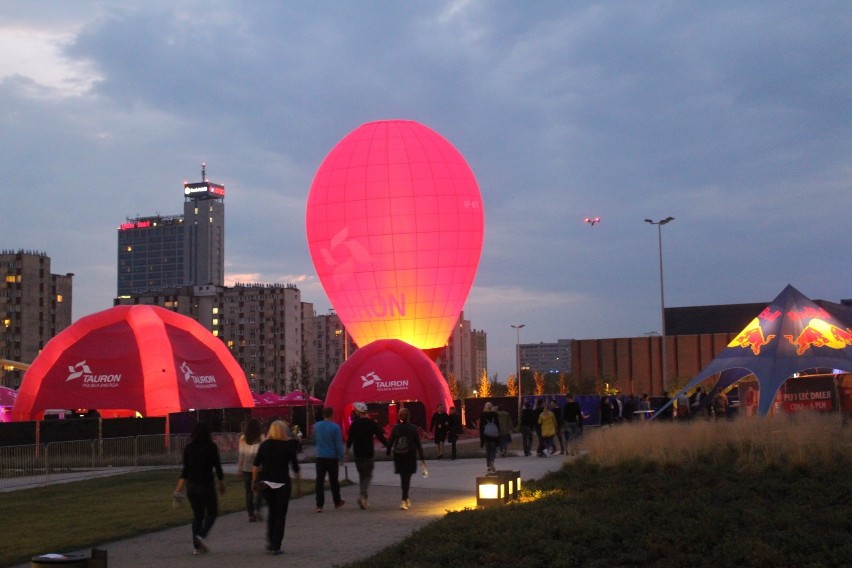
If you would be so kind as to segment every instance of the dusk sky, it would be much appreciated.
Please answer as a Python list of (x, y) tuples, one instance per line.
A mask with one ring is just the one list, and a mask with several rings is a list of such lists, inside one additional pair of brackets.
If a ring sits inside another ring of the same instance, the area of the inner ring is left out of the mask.
[[(0, 188), (3, 202), (0, 249), (29, 249), (48, 253), (54, 273), (74, 272), (73, 319), (108, 308), (116, 294), (117, 228), (127, 217), (181, 214), (184, 181), (200, 181), (202, 161), (211, 181), (226, 185), (226, 281), (293, 283), (321, 314), (330, 308), (311, 261), (305, 235), (305, 201), (316, 170), (333, 145), (361, 124), (380, 119), (413, 119), (440, 133), (465, 156), (479, 183), (484, 205), (486, 232), (481, 264), (464, 312), (474, 327), (488, 332), (488, 371), (503, 383), (515, 366), (515, 324), (524, 324), (520, 342), (635, 336), (661, 331), (658, 230), (642, 220), (676, 219), (662, 228), (666, 306), (771, 302), (789, 282), (812, 300), (852, 298), (852, 33), (852, 4), (846, 0), (809, 2), (689, 1), (592, 2), (460, 1), (401, 2), (291, 1), (73, 1), (8, 0), (0, 3)], [(594, 227), (583, 222), (589, 215), (602, 218)]]

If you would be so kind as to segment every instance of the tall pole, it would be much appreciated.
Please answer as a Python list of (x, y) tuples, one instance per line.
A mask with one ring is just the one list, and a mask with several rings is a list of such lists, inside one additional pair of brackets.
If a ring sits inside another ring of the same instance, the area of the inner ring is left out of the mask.
[(665, 310), (664, 289), (663, 266), (663, 258), (661, 230), (662, 226), (674, 220), (675, 219), (670, 216), (656, 222), (650, 219), (645, 219), (645, 222), (657, 226), (658, 230), (659, 271), (660, 279), (661, 328), (661, 374), (662, 372), (661, 383), (664, 392), (668, 392), (667, 383), (667, 366), (666, 343), (666, 329)]
[(518, 420), (520, 420), (522, 409), (522, 399), (521, 376), (521, 369), (519, 345), (520, 345), (520, 331), (526, 324), (512, 324), (511, 327), (516, 330), (516, 355), (517, 377), (518, 399)]

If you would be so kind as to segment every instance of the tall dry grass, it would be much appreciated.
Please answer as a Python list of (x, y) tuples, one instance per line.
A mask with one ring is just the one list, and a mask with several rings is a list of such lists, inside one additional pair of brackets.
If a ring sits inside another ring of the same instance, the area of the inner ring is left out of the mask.
[(581, 445), (587, 461), (602, 466), (613, 466), (626, 462), (654, 462), (662, 466), (706, 462), (732, 463), (740, 471), (762, 471), (775, 468), (792, 469), (815, 467), (829, 467), (852, 462), (852, 426), (844, 425), (837, 414), (800, 413), (796, 414), (762, 418), (742, 418), (732, 421), (714, 421), (702, 420), (667, 422), (657, 420), (587, 430)]

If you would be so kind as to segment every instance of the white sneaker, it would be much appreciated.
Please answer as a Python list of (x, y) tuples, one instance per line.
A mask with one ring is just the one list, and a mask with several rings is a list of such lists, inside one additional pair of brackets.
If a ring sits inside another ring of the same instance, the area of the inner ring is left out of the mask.
[(200, 536), (196, 536), (195, 541), (197, 545), (197, 549), (200, 554), (204, 554), (208, 553), (210, 549), (205, 540), (205, 539)]
[(410, 508), (410, 504), (409, 500), (402, 500), (401, 502), (400, 509), (403, 510), (407, 510)]

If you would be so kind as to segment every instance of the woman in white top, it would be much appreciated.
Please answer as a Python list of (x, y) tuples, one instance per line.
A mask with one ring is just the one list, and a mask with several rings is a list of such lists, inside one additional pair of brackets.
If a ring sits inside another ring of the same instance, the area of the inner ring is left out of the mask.
[(239, 441), (238, 464), (237, 462), (238, 475), (242, 477), (244, 483), (246, 506), (250, 523), (262, 520), (261, 510), (262, 500), (262, 493), (254, 493), (252, 485), (252, 469), (254, 460), (261, 442), (264, 440), (260, 423), (256, 418), (250, 418), (245, 425), (244, 432)]

